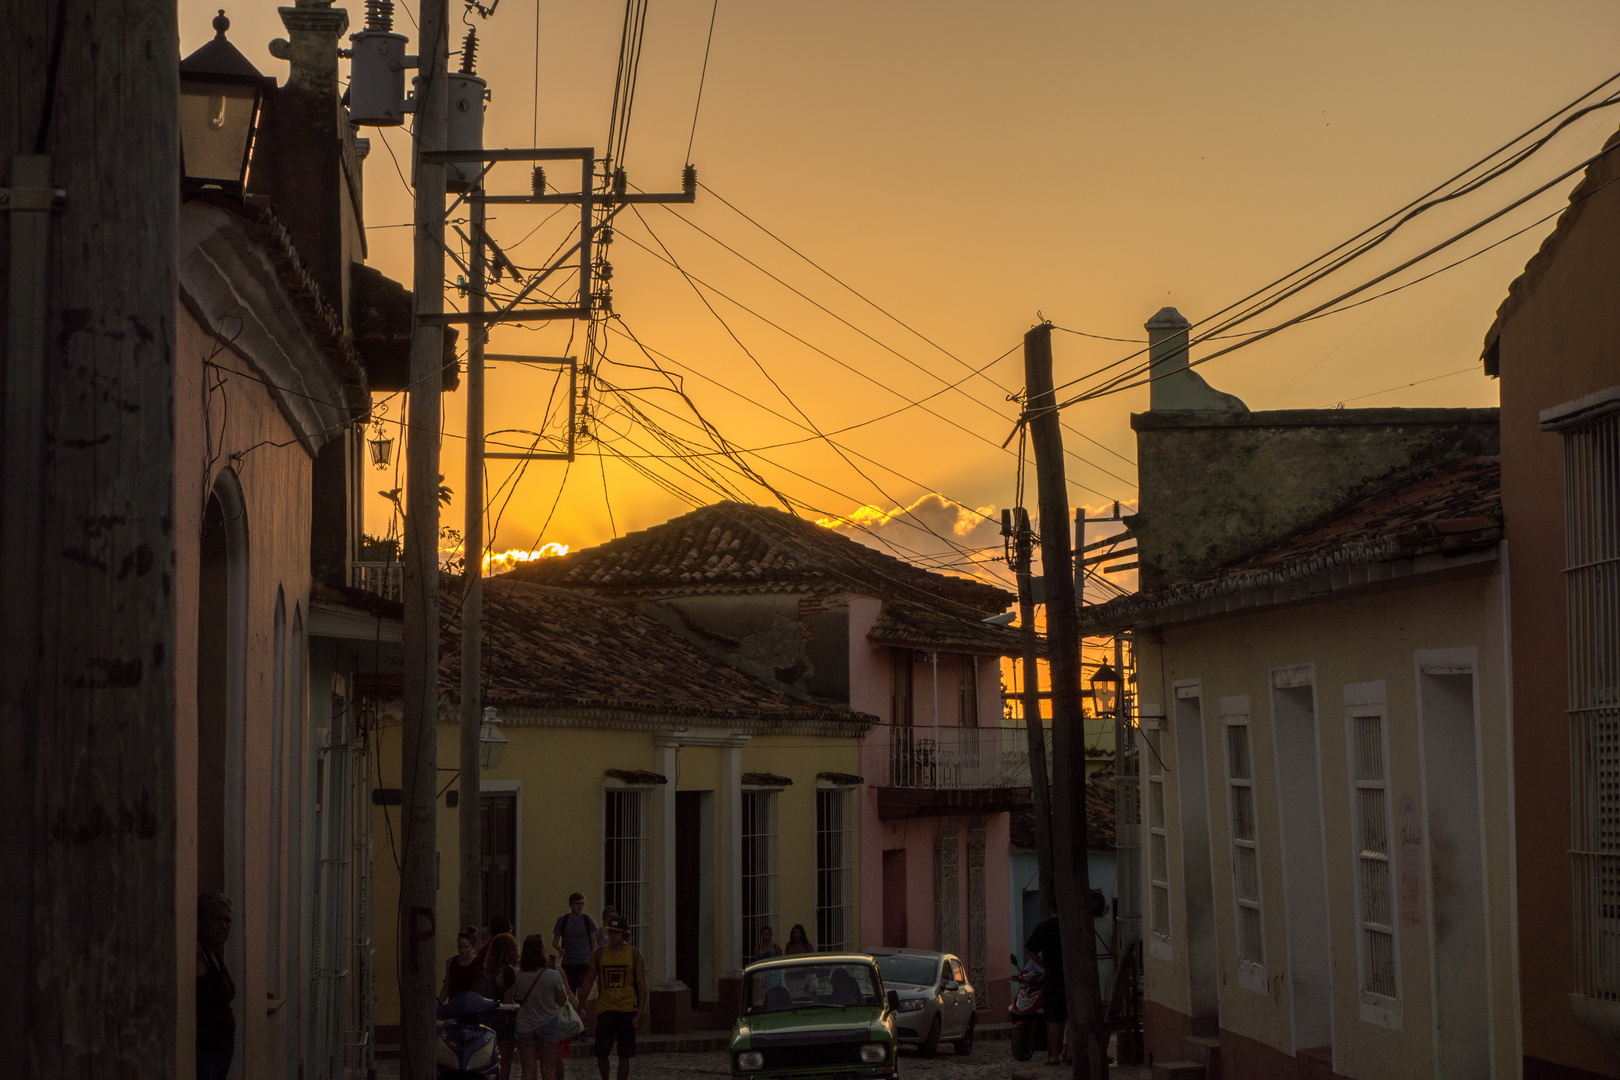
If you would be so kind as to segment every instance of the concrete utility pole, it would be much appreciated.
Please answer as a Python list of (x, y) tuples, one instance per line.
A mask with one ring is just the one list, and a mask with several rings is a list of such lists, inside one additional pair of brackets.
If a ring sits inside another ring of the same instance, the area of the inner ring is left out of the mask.
[(1032, 533), (1027, 512), (1023, 507), (1003, 511), (1003, 534), (1013, 537), (1013, 560), (1019, 598), (1022, 651), (1023, 711), (1025, 722), (1034, 814), (1039, 893), (1043, 919), (1057, 912), (1053, 872), (1052, 820), (1046, 749), (1041, 713), (1038, 671), (1038, 641), (1035, 627), (1032, 564)]
[(439, 632), (439, 452), (443, 354), (445, 166), (422, 156), (444, 148), (447, 106), (447, 0), (419, 0), (419, 76), (415, 103), (414, 146), (415, 216), (414, 323), (410, 363), (404, 575), (402, 766), (404, 848), (399, 901), (401, 931), (399, 969), (403, 1080), (432, 1080), (435, 1074), (436, 878), (436, 811)]
[(1037, 471), (1053, 714), (1053, 816), (1054, 874), (1069, 1013), (1069, 1033), (1075, 1076), (1100, 1079), (1107, 1075), (1106, 1038), (1100, 1002), (1095, 935), (1090, 907), (1081, 672), (1081, 649), (1069, 529), (1070, 518), (1064, 471), (1060, 416), (1055, 407), (1050, 323), (1043, 323), (1025, 333), (1026, 413)]
[(482, 611), (482, 558), (484, 547), (484, 381), (485, 327), (482, 321), (486, 272), (485, 233), (486, 208), (481, 199), (471, 201), (471, 252), (468, 309), (474, 318), (468, 326), (466, 457), (464, 547), (464, 593), (461, 612), (462, 653), (461, 657), (460, 796), (459, 817), (460, 865), (459, 884), (461, 924), (483, 926), (480, 763)]
[[(0, 242), (5, 336), (0, 449), (0, 812), (8, 833), (0, 849), (0, 919), (7, 943), (0, 969), (0, 1006), (13, 1034), (0, 1051), (0, 1076), (21, 1077), (171, 1076), (179, 1072), (179, 966), (191, 964), (194, 948), (182, 928), (192, 898), (177, 902), (176, 800), (175, 401), (179, 144), (178, 33), (174, 0), (0, 0), (11, 58), (0, 101)], [(87, 904), (100, 913), (98, 931), (85, 931)]]

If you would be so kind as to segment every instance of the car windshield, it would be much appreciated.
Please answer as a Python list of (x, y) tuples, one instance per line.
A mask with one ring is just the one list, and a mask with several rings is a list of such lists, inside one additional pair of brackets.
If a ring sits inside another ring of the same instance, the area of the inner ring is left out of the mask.
[(897, 954), (876, 957), (876, 962), (883, 979), (888, 982), (925, 986), (932, 986), (939, 970), (939, 958), (928, 956)]
[(806, 1007), (877, 1005), (881, 1003), (877, 980), (870, 966), (859, 963), (808, 963), (750, 971), (745, 977), (743, 996), (746, 1014), (784, 1012)]

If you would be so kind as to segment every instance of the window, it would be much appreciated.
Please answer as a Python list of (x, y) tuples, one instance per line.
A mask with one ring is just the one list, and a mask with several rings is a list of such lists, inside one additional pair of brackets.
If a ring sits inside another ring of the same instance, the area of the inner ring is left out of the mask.
[(744, 791), (742, 795), (742, 872), (743, 956), (751, 959), (757, 952), (761, 927), (768, 926), (777, 931), (777, 793), (773, 791)]
[(1361, 989), (1364, 1003), (1377, 1004), (1398, 998), (1398, 977), (1395, 952), (1394, 901), (1392, 884), (1390, 803), (1387, 776), (1385, 718), (1383, 706), (1351, 706), (1347, 719), (1350, 729), (1357, 886), (1358, 946)]
[(650, 925), (649, 792), (642, 789), (609, 788), (605, 792), (603, 887), (603, 903), (615, 908), (630, 926), (633, 941), (647, 948)]
[(1255, 790), (1253, 774), (1250, 719), (1248, 715), (1227, 715), (1225, 721), (1233, 877), (1236, 908), (1238, 954), (1241, 964), (1264, 965), (1264, 953), (1260, 893)]
[(1565, 456), (1565, 565), (1567, 648), (1567, 710), (1570, 721), (1573, 871), (1577, 993), (1612, 1000), (1620, 995), (1620, 866), (1620, 388), (1612, 388), (1543, 413), (1543, 429), (1563, 431)]
[(965, 727), (977, 727), (979, 723), (978, 692), (978, 669), (977, 658), (973, 656), (962, 656), (959, 660), (959, 725)]
[(913, 653), (907, 649), (891, 650), (891, 724), (908, 726), (913, 723), (914, 675)]
[(1149, 840), (1150, 924), (1153, 933), (1167, 940), (1170, 934), (1170, 910), (1168, 872), (1169, 867), (1164, 775), (1161, 756), (1162, 730), (1157, 719), (1144, 719), (1142, 733), (1148, 752), (1144, 758), (1147, 780), (1146, 788), (1147, 798), (1146, 814)]
[(817, 884), (816, 943), (819, 951), (842, 952), (854, 947), (853, 933), (855, 922), (853, 910), (854, 838), (851, 791), (842, 787), (816, 790), (816, 880)]

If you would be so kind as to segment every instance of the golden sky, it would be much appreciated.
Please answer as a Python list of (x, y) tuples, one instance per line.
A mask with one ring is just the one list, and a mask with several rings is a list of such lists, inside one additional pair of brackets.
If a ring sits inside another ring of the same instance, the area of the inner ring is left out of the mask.
[[(990, 3), (983, 0), (720, 0), (694, 138), (693, 118), (712, 0), (653, 0), (625, 162), (631, 182), (646, 190), (676, 189), (689, 140), (702, 183), (837, 278), (837, 282), (704, 190), (695, 205), (623, 213), (611, 255), (617, 326), (606, 332), (602, 378), (626, 390), (665, 383), (623, 331), (658, 353), (706, 418), (809, 517), (853, 517), (861, 506), (916, 512), (867, 522), (906, 549), (957, 560), (950, 547), (1000, 549), (992, 518), (1015, 498), (1017, 459), (1000, 448), (1018, 408), (1006, 396), (1022, 384), (1021, 336), (1041, 315), (1064, 328), (1129, 340), (1166, 303), (1196, 322), (1372, 224), (1620, 69), (1620, 8), (1601, 2), (1306, 3)], [(1198, 369), (1254, 408), (1496, 404), (1497, 386), (1478, 372), (1479, 343), (1508, 284), (1553, 225), (1549, 220), (1436, 278), (1342, 314), (1302, 325)], [(491, 84), (486, 145), (605, 145), (623, 7), (619, 3), (504, 0), (481, 30), (480, 72)], [(683, 437), (707, 443), (678, 395), (644, 388), (593, 403), (604, 444), (587, 443), (575, 464), (532, 463), (500, 512), (496, 551), (557, 542), (577, 549), (684, 512), (691, 504), (638, 473), (623, 456), (663, 452), (626, 403)], [(1507, 177), (1427, 217), (1305, 298), (1321, 300), (1360, 283), (1539, 186), (1598, 149), (1620, 119), (1612, 108), (1588, 116)], [(1147, 407), (1145, 386), (1068, 411), (1069, 470), (1071, 502), (1098, 508), (1135, 497), (1130, 412)], [(409, 195), (389, 153), (409, 175), (407, 131), (367, 129), (366, 212), (372, 263), (402, 282), (410, 278)], [(546, 373), (505, 365), (489, 373), (488, 429), (538, 427), (552, 382)], [(564, 234), (538, 207), (502, 207), (491, 231), (519, 264), (538, 262)], [(1476, 252), (1558, 210), (1573, 178), (1390, 285)], [(265, 46), (283, 31), (271, 2), (229, 10), (232, 39), (263, 71), (286, 77)], [(1059, 383), (1131, 353), (1136, 345), (1054, 334)], [(495, 330), (490, 351), (561, 354), (576, 327)], [(446, 483), (463, 490), (464, 398), (446, 396)], [(689, 472), (657, 457), (634, 460), (695, 500), (721, 497)], [(206, 41), (215, 4), (181, 0), (182, 55)], [(756, 502), (774, 503), (771, 493), (725, 469), (723, 482)], [(526, 163), (493, 174), (493, 188), (526, 190)], [(661, 249), (720, 294), (692, 284), (641, 247)], [(872, 420), (926, 397), (924, 404), (824, 440), (813, 435)], [(389, 504), (370, 499), (368, 530), (385, 530)], [(509, 479), (510, 463), (490, 462), (491, 487)], [(397, 486), (391, 473), (371, 473), (375, 490)], [(395, 28), (412, 35), (412, 17), (400, 10)], [(444, 523), (461, 526), (459, 498)]]

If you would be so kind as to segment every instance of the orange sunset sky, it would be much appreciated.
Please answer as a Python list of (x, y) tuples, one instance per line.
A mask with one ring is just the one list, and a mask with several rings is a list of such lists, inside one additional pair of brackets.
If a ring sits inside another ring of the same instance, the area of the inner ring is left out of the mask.
[[(692, 129), (712, 0), (652, 0), (626, 157), (630, 181), (647, 191), (676, 189), (688, 144), (702, 183), (825, 270), (790, 250), (705, 190), (694, 205), (622, 213), (611, 253), (616, 324), (602, 334), (601, 378), (616, 388), (592, 400), (600, 442), (585, 442), (575, 463), (534, 462), (513, 486), (509, 462), (490, 462), (496, 550), (586, 546), (667, 519), (728, 490), (769, 505), (772, 494), (721, 462), (675, 463), (632, 409), (686, 440), (713, 445), (627, 334), (657, 353), (707, 420), (808, 517), (862, 517), (874, 534), (946, 565), (1001, 553), (994, 517), (1015, 498), (1017, 457), (1001, 449), (1018, 409), (1007, 395), (1022, 385), (1021, 335), (1042, 315), (1062, 328), (1129, 340), (1166, 303), (1196, 322), (1357, 233), (1590, 89), (1620, 69), (1620, 7), (1590, 2), (1130, 3), (719, 0), (701, 106)], [(1298, 326), (1198, 369), (1254, 408), (1496, 404), (1498, 386), (1479, 372), (1477, 352), (1494, 310), (1578, 179), (1572, 178), (1384, 287), (1388, 289), (1525, 231), (1433, 279), (1331, 317)], [(605, 145), (623, 10), (617, 1), (505, 0), (483, 21), (479, 70), (490, 82), (486, 145)], [(1620, 121), (1620, 108), (1584, 117), (1527, 163), (1480, 191), (1429, 215), (1307, 295), (1250, 325), (1263, 326), (1361, 283), (1547, 182), (1594, 152)], [(1148, 405), (1144, 386), (1066, 412), (1071, 502), (1100, 508), (1135, 498), (1131, 413)], [(409, 131), (367, 129), (366, 202), (370, 263), (410, 282)], [(489, 373), (488, 429), (536, 429), (543, 422), (551, 375), (507, 364)], [(518, 263), (538, 263), (564, 235), (539, 207), (500, 207), (490, 230)], [(264, 73), (287, 74), (266, 45), (284, 32), (272, 2), (233, 5), (230, 38)], [(558, 324), (494, 330), (490, 351), (584, 355), (583, 328)], [(1059, 383), (1134, 352), (1136, 345), (1055, 333)], [(465, 399), (446, 396), (443, 471), (458, 495), (443, 521), (460, 528)], [(181, 0), (182, 56), (203, 43), (217, 3)], [(527, 163), (500, 167), (492, 188), (526, 190)], [(368, 532), (387, 531), (390, 506), (377, 495), (368, 500)], [(403, 476), (371, 471), (371, 491), (400, 486)], [(414, 4), (401, 4), (395, 29), (413, 35)], [(647, 251), (669, 252), (699, 286)], [(453, 47), (459, 47), (462, 4), (453, 0)], [(350, 2), (351, 30), (363, 22), (363, 3)]]

